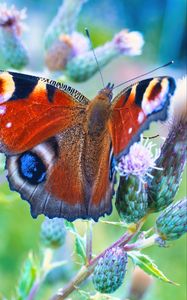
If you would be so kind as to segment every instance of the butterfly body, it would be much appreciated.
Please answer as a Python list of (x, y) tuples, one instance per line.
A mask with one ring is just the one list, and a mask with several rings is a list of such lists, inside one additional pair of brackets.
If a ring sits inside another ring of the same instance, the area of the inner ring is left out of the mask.
[(71, 221), (80, 218), (91, 218), (97, 221), (100, 216), (112, 213), (112, 199), (115, 174), (113, 162), (128, 152), (131, 144), (139, 139), (142, 131), (148, 127), (150, 122), (158, 119), (162, 120), (166, 119), (170, 98), (175, 88), (174, 80), (169, 77), (159, 77), (155, 79), (147, 79), (131, 86), (124, 90), (112, 100), (113, 85), (109, 84), (98, 93), (94, 99), (90, 101), (78, 91), (66, 85), (38, 77), (3, 71), (0, 75), (0, 152), (5, 153), (7, 159), (6, 166), (10, 188), (20, 193), (21, 197), (30, 203), (32, 216), (36, 217), (40, 214), (44, 214), (51, 218), (56, 217), (63, 217)]

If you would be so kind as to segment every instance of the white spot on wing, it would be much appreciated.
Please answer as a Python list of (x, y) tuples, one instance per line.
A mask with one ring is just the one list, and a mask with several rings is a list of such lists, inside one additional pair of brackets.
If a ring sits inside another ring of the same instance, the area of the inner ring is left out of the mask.
[(9, 121), (6, 125), (6, 128), (11, 128), (12, 127), (12, 123), (10, 122)]
[(141, 124), (143, 122), (144, 118), (144, 113), (143, 112), (139, 112), (138, 119), (138, 123)]
[(133, 127), (129, 128), (128, 133), (129, 134), (133, 133), (132, 132), (132, 128)]

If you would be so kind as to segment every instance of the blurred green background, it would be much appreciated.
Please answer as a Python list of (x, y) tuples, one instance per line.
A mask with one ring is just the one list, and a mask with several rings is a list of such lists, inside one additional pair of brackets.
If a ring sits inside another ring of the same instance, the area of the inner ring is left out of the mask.
[[(175, 60), (175, 64), (169, 68), (161, 70), (154, 75), (173, 75), (177, 79), (186, 74), (186, 59), (185, 55), (186, 43), (185, 31), (186, 25), (186, 0), (160, 0), (156, 1), (142, 0), (90, 0), (84, 6), (80, 16), (78, 26), (80, 31), (84, 32), (85, 27), (89, 27), (94, 47), (106, 41), (123, 28), (140, 31), (144, 35), (145, 43), (142, 55), (137, 57), (123, 57), (114, 61), (103, 70), (104, 80), (119, 83), (171, 60)], [(43, 217), (33, 220), (30, 215), (28, 204), (20, 199), (18, 194), (9, 191), (8, 184), (2, 183), (5, 178), (1, 176), (0, 190), (0, 292), (10, 299), (15, 290), (21, 267), (30, 250), (39, 253), (39, 235), (40, 227)], [(146, 300), (170, 300), (177, 299), (186, 300), (186, 238), (184, 237), (177, 241), (173, 242), (169, 248), (163, 249), (156, 246), (146, 250), (145, 253), (150, 254), (157, 264), (170, 279), (180, 284), (180, 286), (174, 286), (155, 280), (153, 287), (147, 295)], [(9, 5), (14, 4), (20, 9), (26, 6), (28, 17), (26, 21), (28, 29), (24, 34), (24, 40), (30, 51), (30, 63), (26, 71), (35, 74), (50, 76), (49, 72), (44, 67), (44, 59), (43, 36), (50, 22), (56, 13), (58, 7), (61, 3), (61, 0), (48, 1), (44, 0), (33, 1), (29, 0), (6, 1)], [(112, 243), (123, 231), (113, 226), (97, 223), (94, 230), (94, 249), (96, 253)], [(89, 97), (93, 97), (101, 86), (100, 78), (96, 75), (87, 82), (79, 84), (71, 84)], [(57, 290), (57, 286), (61, 286), (66, 274), (62, 273), (60, 281), (56, 281), (51, 285), (47, 282), (42, 288), (37, 299), (47, 300), (52, 293)], [(185, 177), (177, 195), (178, 200), (186, 195), (186, 182)], [(128, 278), (125, 283), (115, 295), (124, 295), (128, 285)], [(145, 226), (147, 228), (154, 223), (155, 215), (150, 217)], [(114, 211), (109, 220), (118, 220), (117, 215)], [(73, 275), (73, 269), (72, 265), (65, 277)], [(68, 245), (62, 249), (62, 255), (69, 251)], [(84, 222), (77, 221), (81, 229), (85, 226)], [(158, 132), (160, 127), (153, 127), (153, 132)]]

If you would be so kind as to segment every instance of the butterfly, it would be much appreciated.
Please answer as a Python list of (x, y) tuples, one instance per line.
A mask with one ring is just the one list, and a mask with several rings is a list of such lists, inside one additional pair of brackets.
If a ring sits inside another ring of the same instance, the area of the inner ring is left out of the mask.
[(96, 221), (101, 217), (112, 212), (112, 197), (114, 190), (115, 171), (113, 165), (114, 160), (118, 161), (122, 156), (127, 154), (131, 145), (140, 139), (141, 132), (148, 128), (151, 121), (162, 120), (166, 119), (171, 96), (175, 89), (175, 80), (170, 77), (159, 77), (142, 80), (124, 89), (112, 100), (114, 85), (109, 84), (98, 92), (95, 98), (91, 101), (75, 89), (65, 84), (43, 78), (12, 72), (0, 71), (0, 151), (6, 155), (6, 162), (7, 176), (11, 190), (18, 192), (22, 198), (30, 203), (31, 215), (35, 218), (42, 213), (50, 218), (59, 217), (72, 221), (78, 218), (87, 219), (91, 218)]

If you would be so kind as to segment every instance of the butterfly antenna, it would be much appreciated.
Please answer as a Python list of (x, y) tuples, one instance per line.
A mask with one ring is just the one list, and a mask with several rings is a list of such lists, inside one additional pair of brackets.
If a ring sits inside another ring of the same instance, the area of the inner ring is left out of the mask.
[(103, 89), (105, 86), (104, 79), (103, 78), (99, 64), (96, 56), (95, 51), (93, 47), (93, 45), (91, 39), (90, 34), (87, 28), (85, 28), (85, 31), (88, 38), (89, 39), (92, 51), (95, 58), (96, 64), (97, 64), (98, 70), (100, 74), (101, 80), (103, 85)]
[(127, 83), (139, 78), (154, 72), (159, 69), (166, 67), (174, 63), (174, 62), (173, 60), (169, 62), (150, 71), (135, 77), (120, 84), (114, 87), (114, 89), (123, 85), (126, 83)]
[(152, 139), (156, 138), (160, 136), (158, 133), (157, 135), (148, 137), (143, 137), (143, 139)]

